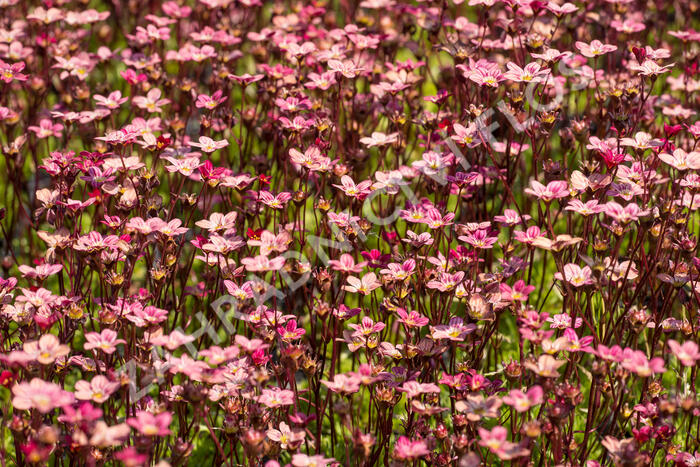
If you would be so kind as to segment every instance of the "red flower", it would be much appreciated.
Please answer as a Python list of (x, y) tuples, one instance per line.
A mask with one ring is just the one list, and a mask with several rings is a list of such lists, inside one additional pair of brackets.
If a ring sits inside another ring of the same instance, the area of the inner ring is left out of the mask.
[(646, 50), (644, 47), (634, 47), (633, 46), (632, 51), (638, 63), (643, 63), (646, 56), (647, 55)]
[(250, 240), (260, 240), (262, 232), (265, 230), (263, 229), (256, 229), (248, 228), (247, 231), (247, 235)]
[(12, 371), (7, 370), (3, 370), (0, 374), (0, 384), (5, 387), (9, 388), (14, 383), (16, 376)]
[(164, 137), (163, 135), (160, 135), (156, 140), (156, 147), (158, 150), (162, 150), (170, 146), (172, 140), (168, 137)]
[(609, 150), (599, 153), (601, 157), (605, 163), (608, 169), (611, 169), (617, 166), (624, 161), (625, 157), (625, 152), (618, 152), (609, 149)]
[(664, 126), (664, 131), (667, 137), (667, 138), (671, 138), (682, 130), (682, 125), (669, 125), (665, 123)]
[(199, 168), (200, 174), (204, 180), (217, 180), (221, 178), (225, 173), (226, 169), (221, 167), (214, 167), (211, 161), (207, 159)]
[(91, 198), (99, 198), (103, 195), (102, 191), (98, 188), (95, 189), (89, 192), (88, 196)]

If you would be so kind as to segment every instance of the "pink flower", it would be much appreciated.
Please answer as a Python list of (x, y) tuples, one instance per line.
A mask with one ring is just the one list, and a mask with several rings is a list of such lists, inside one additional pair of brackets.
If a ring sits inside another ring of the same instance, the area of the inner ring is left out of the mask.
[(411, 440), (405, 436), (401, 436), (395, 441), (393, 455), (397, 460), (408, 461), (423, 458), (429, 454), (430, 452), (425, 441), (420, 439), (416, 440)]
[(360, 308), (350, 308), (343, 304), (340, 304), (338, 307), (333, 309), (333, 315), (337, 317), (338, 319), (342, 320), (346, 320), (350, 318), (359, 314), (361, 310)]
[(494, 217), (494, 221), (505, 225), (512, 226), (523, 223), (532, 217), (526, 214), (521, 216), (517, 211), (510, 209), (504, 209), (503, 215), (499, 215)]
[(106, 183), (114, 181), (115, 176), (111, 175), (114, 173), (114, 169), (110, 167), (106, 167), (104, 170), (98, 167), (90, 167), (87, 171), (86, 175), (81, 177), (81, 179), (87, 181), (92, 187), (97, 188), (105, 184)]
[(688, 153), (680, 148), (674, 150), (672, 155), (665, 152), (660, 153), (658, 156), (662, 161), (680, 171), (691, 170), (700, 170), (700, 152), (694, 151)]
[(292, 241), (290, 234), (286, 231), (281, 231), (277, 236), (268, 231), (263, 231), (261, 234), (259, 239), (254, 239), (248, 240), (248, 246), (256, 246), (260, 247), (260, 254), (267, 256), (273, 252), (283, 253), (283, 252), (287, 251), (289, 245)]
[(599, 344), (595, 352), (595, 355), (604, 360), (614, 362), (618, 362), (622, 360), (623, 351), (620, 346), (616, 345), (610, 348), (602, 344)]
[(616, 20), (611, 21), (610, 26), (617, 31), (625, 33), (630, 34), (637, 32), (643, 31), (646, 27), (644, 23), (630, 19), (625, 19), (624, 21)]
[(387, 275), (393, 280), (399, 281), (403, 281), (407, 279), (414, 274), (416, 266), (416, 261), (412, 259), (408, 259), (401, 264), (397, 263), (391, 263), (387, 265), (387, 268), (380, 270), (380, 273)]
[(503, 397), (503, 402), (512, 407), (519, 413), (527, 412), (530, 408), (543, 402), (543, 390), (539, 385), (535, 385), (528, 390), (525, 394), (521, 390), (515, 389), (511, 390), (507, 396)]
[(368, 263), (365, 261), (356, 264), (354, 259), (350, 254), (345, 253), (340, 256), (339, 260), (329, 260), (328, 265), (332, 267), (332, 269), (336, 271), (340, 271), (346, 273), (352, 273), (357, 274), (361, 273), (363, 269)]
[(281, 449), (287, 449), (291, 446), (297, 446), (305, 437), (305, 431), (297, 429), (292, 430), (287, 423), (281, 422), (278, 429), (271, 428), (267, 432), (267, 437), (271, 440), (280, 444)]
[(412, 167), (428, 176), (439, 178), (450, 164), (451, 165), (453, 161), (453, 155), (446, 155), (433, 151), (427, 151), (422, 156), (422, 160), (416, 161), (412, 163)]
[(593, 348), (589, 346), (594, 340), (593, 336), (589, 336), (581, 338), (580, 339), (573, 328), (567, 328), (564, 333), (564, 338), (566, 338), (568, 342), (567, 350), (570, 352), (578, 352), (580, 351), (590, 353), (594, 352)]
[(85, 421), (91, 422), (97, 420), (102, 417), (103, 413), (101, 409), (94, 407), (88, 402), (83, 402), (75, 405), (78, 407), (66, 406), (62, 408), (64, 415), (58, 416), (58, 421), (66, 423), (74, 423), (76, 424)]
[(497, 88), (500, 82), (505, 80), (507, 78), (496, 68), (477, 68), (468, 74), (469, 79), (481, 86)]
[(199, 227), (207, 230), (210, 232), (217, 232), (223, 230), (230, 230), (235, 228), (235, 223), (238, 212), (232, 211), (226, 214), (215, 212), (210, 215), (209, 219), (201, 220), (194, 223)]
[(614, 149), (608, 149), (599, 152), (599, 156), (602, 158), (608, 169), (611, 169), (618, 166), (621, 163), (626, 160), (628, 156), (625, 152), (619, 152)]
[(291, 194), (287, 192), (282, 192), (276, 195), (274, 195), (267, 191), (261, 190), (259, 193), (259, 198), (260, 202), (273, 209), (283, 209), (284, 205), (292, 198)]
[(19, 304), (24, 304), (25, 308), (33, 309), (39, 311), (50, 312), (50, 307), (57, 301), (57, 297), (53, 295), (50, 291), (44, 288), (40, 288), (34, 291), (22, 288), (22, 295), (16, 298), (16, 302)]
[(218, 90), (211, 96), (204, 94), (199, 94), (195, 103), (196, 108), (203, 108), (209, 110), (213, 110), (220, 104), (226, 101), (228, 97), (224, 96), (222, 98), (223, 92), (222, 90)]
[(247, 86), (255, 82), (262, 80), (266, 76), (262, 74), (251, 75), (247, 73), (241, 76), (230, 74), (229, 73), (228, 78), (233, 80), (244, 86)]
[(105, 329), (100, 332), (102, 333), (91, 332), (86, 334), (85, 337), (87, 341), (83, 348), (86, 350), (98, 349), (107, 354), (113, 354), (116, 350), (116, 345), (121, 344), (126, 344), (125, 340), (116, 338), (118, 337), (118, 333), (111, 329)]
[(426, 287), (432, 289), (436, 289), (442, 292), (449, 292), (455, 289), (463, 281), (465, 274), (462, 270), (455, 273), (449, 273), (440, 271), (439, 275), (437, 280), (432, 280), (427, 282)]
[(241, 263), (246, 267), (246, 270), (253, 272), (276, 271), (281, 269), (284, 265), (286, 260), (283, 256), (278, 256), (272, 259), (264, 255), (254, 256), (241, 259)]
[(294, 401), (294, 392), (290, 390), (284, 390), (277, 387), (263, 389), (261, 395), (257, 397), (257, 402), (263, 404), (269, 408), (275, 408), (283, 406), (293, 405)]
[(346, 175), (341, 178), (342, 185), (333, 184), (333, 186), (338, 188), (342, 190), (346, 195), (353, 198), (364, 199), (365, 196), (371, 192), (369, 189), (372, 183), (371, 180), (366, 180), (361, 182), (357, 184), (353, 181), (351, 177)]
[(148, 459), (148, 455), (139, 453), (135, 447), (129, 446), (115, 453), (115, 458), (121, 461), (125, 465), (142, 465), (147, 463)]
[(491, 249), (498, 239), (497, 237), (490, 237), (488, 231), (480, 229), (463, 236), (459, 236), (457, 240), (463, 241), (471, 245), (476, 248), (481, 249)]
[(530, 184), (531, 188), (526, 188), (523, 192), (534, 196), (546, 202), (550, 202), (555, 199), (562, 198), (569, 196), (568, 185), (566, 181), (554, 181), (550, 182), (545, 186), (533, 179)]
[(161, 107), (171, 102), (169, 99), (161, 99), (162, 94), (161, 90), (157, 88), (153, 88), (148, 92), (146, 97), (141, 96), (137, 96), (132, 98), (132, 103), (138, 107), (142, 109), (146, 110), (151, 113), (159, 113), (162, 111)]
[(582, 268), (575, 264), (569, 263), (564, 266), (564, 274), (558, 272), (553, 276), (558, 280), (565, 281), (575, 287), (580, 287), (596, 283), (592, 276), (592, 270), (587, 266)]
[(535, 286), (528, 285), (522, 280), (518, 280), (513, 286), (512, 288), (505, 283), (500, 283), (499, 287), (501, 295), (501, 300), (508, 302), (520, 301), (521, 302), (526, 302), (530, 293), (535, 290)]
[(263, 343), (263, 341), (259, 339), (249, 339), (242, 335), (239, 334), (234, 337), (234, 342), (245, 352), (251, 353), (259, 349), (265, 349), (269, 347), (269, 345)]
[(572, 323), (572, 318), (568, 314), (562, 313), (553, 316), (546, 319), (547, 322), (550, 323), (550, 327), (554, 329), (565, 329), (571, 327), (575, 328), (579, 328), (583, 323), (582, 317), (577, 318), (575, 323)]
[(61, 264), (41, 264), (34, 268), (24, 265), (20, 265), (18, 268), (21, 273), (23, 277), (33, 278), (42, 281), (46, 279), (46, 278), (59, 272), (64, 268)]
[(302, 116), (298, 115), (292, 119), (285, 117), (280, 117), (279, 120), (283, 128), (291, 132), (300, 133), (304, 133), (309, 129), (314, 126), (314, 119), (307, 119)]
[(617, 50), (617, 46), (609, 44), (604, 44), (598, 40), (594, 40), (589, 44), (579, 41), (575, 43), (576, 48), (580, 51), (582, 55), (590, 58), (616, 51)]
[(277, 332), (283, 341), (288, 342), (299, 339), (305, 335), (306, 331), (301, 327), (297, 327), (297, 323), (296, 319), (290, 319), (285, 326), (277, 326)]
[(128, 101), (128, 97), (122, 97), (122, 92), (118, 90), (111, 92), (107, 97), (97, 94), (93, 95), (94, 100), (96, 101), (97, 105), (112, 110), (118, 109), (122, 104)]
[(331, 161), (326, 157), (322, 156), (320, 149), (316, 146), (309, 146), (304, 153), (302, 153), (296, 149), (292, 148), (289, 152), (290, 160), (295, 164), (297, 164), (311, 171), (320, 171)]
[(490, 431), (480, 427), (478, 429), (479, 436), (480, 438), (479, 445), (486, 447), (495, 452), (500, 451), (501, 449), (507, 441), (507, 432), (505, 428), (501, 426), (496, 426)]
[[(563, 59), (570, 57), (572, 53), (568, 51), (562, 52), (556, 49), (552, 48), (548, 48), (542, 53), (537, 54), (535, 53), (531, 53), (532, 57), (538, 59), (548, 62), (555, 63)], [(554, 4), (551, 0), (548, 4), (550, 6)], [(567, 5), (572, 5), (570, 4), (564, 4)]]
[[(221, 255), (225, 255), (242, 247), (246, 244), (241, 237), (236, 236), (230, 237), (224, 237), (217, 234), (213, 234), (207, 239), (201, 239), (207, 241), (200, 245), (202, 250), (209, 253), (216, 253)], [(245, 261), (251, 263), (251, 267), (267, 268), (268, 267), (277, 266), (279, 262), (283, 263), (284, 261), (275, 259), (277, 260), (274, 262), (265, 262), (263, 259), (257, 262), (250, 258), (245, 258)], [(264, 257), (268, 255), (260, 255)]]
[(467, 335), (476, 330), (476, 325), (472, 323), (465, 325), (462, 319), (457, 317), (450, 318), (449, 325), (438, 325), (430, 327), (432, 339), (437, 340), (446, 339), (452, 341), (460, 342), (464, 341)]
[(381, 322), (376, 323), (369, 317), (364, 317), (359, 324), (353, 324), (351, 323), (347, 325), (354, 330), (353, 336), (366, 337), (379, 332), (385, 328), (385, 324)]
[(14, 385), (12, 389), (13, 396), (12, 403), (15, 409), (22, 410), (36, 409), (43, 414), (47, 414), (54, 409), (72, 404), (74, 400), (73, 394), (64, 390), (59, 386), (53, 383), (44, 381), (38, 378), (34, 378), (28, 383), (24, 382)]
[(116, 235), (110, 235), (103, 237), (99, 232), (93, 231), (88, 234), (80, 237), (79, 237), (73, 248), (79, 251), (85, 251), (89, 253), (100, 251), (104, 249), (116, 249), (119, 239)]
[(100, 420), (96, 424), (93, 430), (93, 434), (89, 441), (91, 445), (104, 448), (118, 446), (122, 444), (129, 437), (130, 431), (129, 426), (125, 423), (118, 424), (113, 426), (108, 426), (105, 422)]
[(45, 334), (37, 341), (25, 342), (23, 346), (23, 351), (28, 355), (41, 364), (46, 365), (52, 364), (58, 358), (66, 356), (70, 353), (70, 347), (64, 344), (61, 344), (58, 338), (52, 334)]
[(695, 365), (696, 361), (700, 359), (700, 352), (697, 343), (689, 340), (681, 344), (671, 338), (668, 342), (668, 346), (679, 361), (685, 366), (691, 367)]
[(316, 50), (316, 45), (313, 43), (308, 41), (301, 44), (291, 42), (285, 46), (287, 52), (290, 56), (300, 58), (306, 55), (310, 54)]
[(528, 244), (532, 244), (539, 239), (545, 237), (538, 226), (530, 226), (525, 232), (519, 231), (514, 231), (514, 236), (516, 240), (522, 243)]
[(162, 437), (170, 435), (169, 426), (172, 420), (172, 414), (169, 412), (164, 412), (154, 415), (151, 413), (143, 410), (136, 413), (136, 417), (130, 418), (127, 419), (127, 424), (142, 434), (149, 437), (158, 436)]
[(591, 200), (584, 203), (577, 199), (571, 199), (567, 205), (563, 210), (576, 212), (581, 215), (586, 216), (599, 213), (605, 210), (605, 205), (599, 205), (597, 200)]
[(64, 126), (59, 123), (54, 124), (50, 119), (41, 119), (39, 125), (40, 126), (29, 126), (27, 130), (34, 132), (39, 139), (47, 138), (52, 136), (57, 138), (61, 137)]
[(331, 71), (319, 74), (317, 73), (309, 73), (306, 77), (310, 80), (305, 83), (306, 87), (310, 89), (319, 89), (325, 91), (331, 88), (337, 82), (335, 78), (335, 72)]
[(105, 402), (121, 385), (117, 382), (112, 382), (102, 375), (97, 375), (89, 382), (82, 380), (76, 382), (75, 387), (75, 398), (79, 400), (91, 400), (99, 404)]
[(126, 319), (132, 322), (139, 327), (145, 327), (148, 325), (157, 324), (162, 322), (167, 319), (168, 311), (154, 306), (148, 306), (144, 307), (139, 305), (132, 310), (132, 312), (126, 315)]
[(648, 149), (664, 145), (662, 141), (658, 139), (654, 139), (651, 135), (642, 131), (638, 131), (640, 132), (635, 133), (634, 138), (628, 137), (623, 138), (619, 141), (621, 146), (633, 147), (639, 149)]
[(328, 219), (328, 224), (337, 224), (340, 228), (344, 228), (353, 227), (351, 228), (359, 227), (357, 223), (360, 219), (359, 216), (352, 216), (347, 213), (335, 213), (330, 211), (327, 213)]
[(351, 276), (347, 277), (347, 285), (343, 286), (343, 290), (352, 293), (359, 293), (365, 295), (369, 295), (374, 290), (382, 286), (381, 285), (375, 273), (371, 272), (361, 277), (361, 279)]
[(321, 455), (314, 455), (310, 456), (302, 453), (295, 453), (292, 457), (291, 465), (294, 467), (323, 467), (327, 466), (333, 462), (333, 459), (328, 459)]
[[(630, 68), (638, 73), (643, 76), (655, 76), (666, 73), (672, 68), (674, 64), (663, 66), (658, 65), (655, 61), (651, 60), (646, 60), (640, 65), (632, 65)], [(643, 29), (644, 25), (641, 23), (636, 23), (641, 25)]]
[(199, 157), (186, 157), (181, 159), (177, 159), (167, 156), (162, 158), (166, 160), (171, 163), (165, 167), (168, 172), (177, 172), (184, 176), (189, 177), (193, 175), (193, 174), (202, 164)]
[(543, 377), (553, 378), (559, 377), (558, 369), (567, 362), (563, 360), (558, 360), (547, 354), (542, 354), (535, 363), (528, 361), (524, 363), (524, 367), (531, 370), (536, 374)]
[(158, 231), (164, 225), (164, 221), (158, 218), (150, 218), (144, 221), (141, 217), (133, 217), (127, 221), (126, 228), (134, 231), (144, 235), (148, 235)]
[(358, 392), (361, 384), (361, 379), (356, 375), (352, 373), (347, 374), (336, 374), (334, 377), (332, 382), (321, 380), (321, 383), (334, 393), (352, 394)]
[(371, 148), (371, 147), (384, 146), (384, 145), (396, 143), (398, 139), (398, 133), (394, 133), (387, 135), (383, 133), (377, 132), (373, 132), (371, 137), (366, 137), (360, 138), (360, 143), (361, 143)]
[(386, 265), (391, 257), (391, 255), (385, 254), (380, 251), (381, 250), (373, 249), (369, 251), (362, 251), (361, 253), (362, 257), (369, 261), (369, 267), (374, 268), (382, 267)]
[(688, 132), (696, 138), (700, 138), (700, 121), (696, 121), (694, 124), (687, 126), (687, 128)]
[(167, 41), (170, 37), (170, 32), (169, 28), (165, 27), (159, 27), (153, 24), (148, 24), (145, 28), (141, 26), (136, 26), (136, 33), (130, 38), (135, 38), (139, 41), (147, 42), (151, 42), (155, 40), (160, 40)]
[(426, 224), (429, 228), (434, 229), (438, 229), (448, 225), (451, 225), (454, 218), (455, 214), (451, 212), (443, 216), (438, 209), (431, 208), (426, 211), (425, 216), (422, 222)]
[[(555, 16), (560, 17), (564, 15), (572, 13), (580, 9), (572, 3), (567, 2), (561, 5), (553, 1), (549, 1), (546, 6), (547, 9), (552, 12)], [(535, 56), (535, 54), (532, 55)]]
[(481, 141), (477, 137), (477, 128), (475, 123), (471, 123), (466, 127), (458, 123), (454, 123), (453, 128), (455, 134), (450, 137), (452, 140), (456, 141), (461, 144), (470, 147), (475, 147), (479, 145)]
[(146, 74), (142, 73), (138, 73), (132, 69), (129, 68), (124, 71), (120, 72), (120, 74), (130, 85), (134, 85), (147, 80), (148, 78)]
[(636, 221), (641, 217), (648, 215), (651, 211), (641, 209), (637, 204), (631, 203), (624, 207), (615, 202), (612, 201), (605, 204), (603, 212), (614, 219), (618, 222), (625, 224)]
[(507, 430), (499, 424), (490, 431), (480, 427), (478, 429), (480, 440), (479, 445), (486, 447), (502, 460), (510, 460), (518, 457), (527, 456), (530, 451), (514, 443), (507, 441)]
[(421, 383), (417, 381), (408, 381), (403, 384), (398, 390), (398, 391), (406, 393), (406, 396), (410, 399), (418, 397), (422, 394), (430, 394), (428, 393), (438, 394), (440, 393), (440, 389), (436, 384), (432, 383)]
[(168, 237), (174, 237), (182, 235), (188, 232), (190, 230), (185, 227), (180, 227), (183, 222), (179, 219), (174, 219), (169, 222), (160, 221), (157, 230), (160, 233)]
[(360, 72), (364, 71), (364, 69), (355, 65), (355, 63), (350, 60), (343, 61), (332, 59), (327, 62), (330, 71), (334, 72), (339, 73), (346, 78), (355, 78)]
[(416, 248), (432, 245), (434, 240), (429, 232), (425, 232), (420, 234), (417, 234), (410, 230), (407, 230), (406, 235), (407, 238), (402, 239), (402, 241), (409, 243)]
[(534, 62), (528, 64), (523, 68), (512, 62), (506, 64), (508, 71), (502, 76), (505, 78), (515, 82), (543, 82), (550, 73), (549, 69), (545, 68), (543, 70), (538, 63)]
[(176, 349), (183, 345), (191, 343), (195, 340), (195, 336), (182, 334), (179, 330), (175, 330), (168, 334), (164, 335), (160, 329), (152, 334), (148, 332), (147, 337), (149, 343), (155, 346), (164, 347), (171, 351)]
[(215, 141), (210, 138), (202, 135), (197, 143), (190, 143), (190, 146), (200, 148), (203, 152), (208, 153), (212, 153), (221, 148), (227, 147), (229, 143), (225, 140)]
[(20, 72), (25, 68), (25, 62), (20, 62), (12, 64), (5, 63), (4, 61), (0, 60), (0, 79), (6, 83), (10, 83), (14, 80), (21, 81), (25, 81), (28, 79), (27, 75)]
[(403, 324), (408, 328), (415, 327), (423, 327), (429, 323), (429, 319), (425, 317), (416, 311), (415, 310), (408, 313), (403, 308), (399, 308), (395, 311), (399, 317), (399, 322)]
[(663, 359), (656, 357), (649, 360), (644, 353), (644, 352), (627, 348), (623, 350), (621, 361), (622, 367), (633, 373), (634, 373), (643, 378), (655, 375), (666, 371)]

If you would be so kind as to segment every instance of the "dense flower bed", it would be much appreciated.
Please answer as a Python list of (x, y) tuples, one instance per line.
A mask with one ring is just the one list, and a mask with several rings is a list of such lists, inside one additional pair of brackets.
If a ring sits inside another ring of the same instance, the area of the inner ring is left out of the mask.
[(0, 141), (2, 145), (0, 323), (1, 465), (418, 465), (700, 465), (700, 408), (696, 394), (700, 292), (697, 237), (700, 226), (700, 123), (694, 123), (700, 102), (700, 5), (694, 0), (598, 0), (563, 4), (538, 0), (357, 0), (282, 2), (256, 0), (136, 1), (0, 0)]

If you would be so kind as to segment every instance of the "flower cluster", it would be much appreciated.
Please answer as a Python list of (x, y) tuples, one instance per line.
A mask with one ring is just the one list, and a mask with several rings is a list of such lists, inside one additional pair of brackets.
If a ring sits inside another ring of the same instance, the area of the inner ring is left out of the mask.
[(1, 465), (264, 465), (268, 466), (481, 465), (700, 465), (700, 402), (697, 396), (700, 313), (700, 122), (700, 19), (695, 1), (390, 0), (290, 1), (242, 0), (98, 1), (76, 0), (0, 0), (0, 136), (3, 176), (0, 193), (0, 392), (2, 398)]

